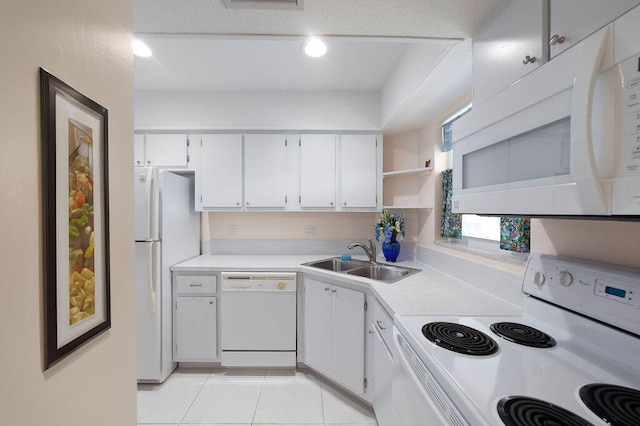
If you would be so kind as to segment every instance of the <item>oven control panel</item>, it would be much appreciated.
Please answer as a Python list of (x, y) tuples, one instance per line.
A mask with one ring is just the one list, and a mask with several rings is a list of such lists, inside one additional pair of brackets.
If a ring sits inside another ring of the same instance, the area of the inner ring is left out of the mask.
[(640, 270), (622, 268), (613, 266), (539, 254), (533, 254), (529, 257), (522, 284), (523, 292), (527, 294), (631, 332), (640, 335), (640, 276)]

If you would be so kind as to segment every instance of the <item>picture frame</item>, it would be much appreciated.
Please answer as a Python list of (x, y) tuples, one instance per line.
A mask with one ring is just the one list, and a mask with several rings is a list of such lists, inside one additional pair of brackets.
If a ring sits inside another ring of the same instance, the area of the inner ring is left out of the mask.
[(79, 347), (111, 327), (108, 178), (108, 110), (42, 68), (40, 68), (41, 133), (44, 251), (44, 328), (45, 334), (44, 369), (46, 370)]

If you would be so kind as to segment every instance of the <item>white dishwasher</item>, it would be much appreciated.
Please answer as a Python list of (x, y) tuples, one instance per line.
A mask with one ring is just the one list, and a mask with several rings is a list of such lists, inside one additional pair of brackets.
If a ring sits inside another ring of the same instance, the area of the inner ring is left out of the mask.
[(296, 367), (296, 336), (297, 324), (296, 303), (297, 299), (296, 294), (297, 285), (295, 272), (222, 272), (221, 276), (222, 286), (221, 309), (221, 345), (222, 351), (221, 362), (222, 366), (239, 367)]

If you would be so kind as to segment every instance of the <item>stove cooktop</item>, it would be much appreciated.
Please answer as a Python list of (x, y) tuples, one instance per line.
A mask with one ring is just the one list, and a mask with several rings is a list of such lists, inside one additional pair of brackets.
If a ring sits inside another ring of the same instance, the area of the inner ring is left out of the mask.
[[(396, 315), (394, 336), (397, 340), (402, 334), (424, 365), (439, 389), (462, 414), (470, 425), (522, 425), (553, 424), (640, 425), (640, 298), (640, 271), (534, 254), (530, 256), (522, 283), (523, 291), (528, 294), (521, 315), (495, 316), (458, 316)], [(482, 347), (486, 352), (472, 356), (469, 348)]]
[[(602, 383), (612, 386), (640, 390), (640, 360), (635, 359), (640, 352), (640, 339), (608, 326), (559, 309), (539, 300), (530, 300), (537, 305), (535, 317), (525, 312), (520, 316), (456, 317), (397, 315), (395, 323), (428, 369), (452, 401), (472, 425), (493, 425), (502, 424), (525, 425), (546, 423), (505, 423), (502, 419), (505, 409), (499, 409), (500, 402), (517, 398), (538, 400), (537, 411), (543, 406), (558, 406), (558, 414), (564, 410), (587, 422), (574, 424), (606, 425), (599, 413), (590, 410), (579, 394), (584, 387), (596, 383)], [(473, 347), (487, 347), (489, 352), (482, 355), (471, 355), (464, 350), (453, 349), (456, 340), (467, 341)], [(519, 337), (525, 336), (525, 345), (515, 341), (510, 337), (501, 337), (492, 330), (506, 328)], [(440, 336), (431, 341), (425, 334), (425, 330), (435, 329)], [(506, 411), (521, 407), (521, 403), (509, 402)]]

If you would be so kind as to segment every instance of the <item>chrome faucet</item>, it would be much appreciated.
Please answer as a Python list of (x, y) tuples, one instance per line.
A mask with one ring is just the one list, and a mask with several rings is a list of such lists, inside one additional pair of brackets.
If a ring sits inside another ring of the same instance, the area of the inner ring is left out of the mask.
[(348, 245), (348, 249), (352, 249), (356, 247), (360, 247), (364, 250), (368, 257), (371, 262), (375, 262), (376, 260), (376, 247), (375, 243), (373, 243), (371, 239), (368, 239), (369, 246), (367, 247), (364, 243), (360, 242), (353, 242)]

